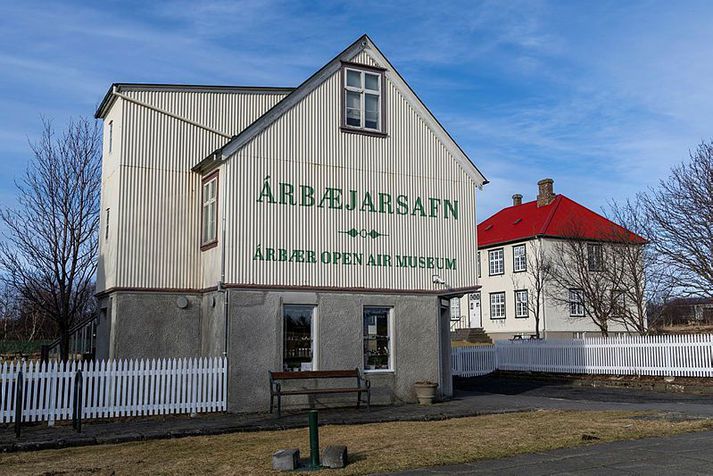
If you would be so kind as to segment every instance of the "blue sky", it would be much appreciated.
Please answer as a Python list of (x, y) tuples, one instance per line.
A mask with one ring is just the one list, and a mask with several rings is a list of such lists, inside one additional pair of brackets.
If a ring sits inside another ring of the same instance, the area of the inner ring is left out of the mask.
[(178, 1), (174, 2), (44, 2), (0, 0), (0, 204), (13, 203), (15, 192), (12, 180), (24, 171), (29, 155), (27, 140), (38, 136), (41, 116), (51, 118), (59, 128), (70, 116), (91, 115), (112, 82), (140, 82), (290, 86), (297, 85), (360, 35), (367, 32), (491, 182), (479, 195), (478, 220), (509, 204), (512, 193), (522, 193), (526, 200), (534, 198), (537, 179), (547, 176), (555, 179), (555, 189), (599, 212), (610, 198), (623, 199), (665, 177), (670, 166), (686, 158), (690, 148), (713, 137), (713, 2), (530, 1), (450, 2), (441, 5), (434, 1), (383, 2)]

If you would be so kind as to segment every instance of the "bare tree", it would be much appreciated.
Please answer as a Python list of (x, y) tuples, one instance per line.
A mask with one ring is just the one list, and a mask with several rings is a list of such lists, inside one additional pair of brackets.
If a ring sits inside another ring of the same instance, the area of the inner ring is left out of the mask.
[(552, 263), (551, 258), (539, 238), (526, 246), (526, 271), (523, 273), (512, 273), (512, 280), (515, 289), (527, 289), (527, 306), (535, 321), (535, 335), (538, 339), (542, 336), (540, 331), (541, 327), (540, 323), (543, 315), (544, 302), (546, 290), (551, 277), (552, 267)]
[(581, 223), (571, 222), (566, 238), (555, 241), (551, 254), (552, 262), (550, 276), (555, 286), (548, 287), (548, 295), (555, 303), (567, 309), (582, 309), (582, 313), (569, 312), (573, 318), (590, 319), (600, 330), (603, 336), (608, 336), (610, 325), (614, 317), (618, 316), (621, 300), (620, 292), (624, 284), (624, 273), (621, 265), (617, 260), (616, 244), (605, 241), (594, 241), (588, 238), (584, 228)]
[(653, 229), (652, 246), (661, 254), (672, 269), (676, 287), (686, 294), (713, 297), (713, 205), (713, 142), (707, 143), (703, 142), (691, 153), (689, 160), (673, 168), (669, 178), (660, 182), (657, 188), (640, 196), (646, 217)]
[(0, 244), (0, 265), (6, 270), (2, 277), (9, 286), (46, 319), (50, 319), (55, 323), (60, 339), (60, 356), (65, 361), (69, 356), (69, 330), (79, 317), (85, 315), (93, 300), (92, 282), (96, 266), (97, 242), (99, 218), (99, 197), (101, 174), (101, 136), (97, 124), (86, 119), (70, 122), (64, 132), (57, 135), (49, 121), (43, 120), (43, 132), (38, 142), (31, 144), (34, 157), (21, 180), (16, 183), (18, 191), (18, 208), (0, 210), (0, 218), (7, 229), (4, 233), (5, 241)]
[(612, 248), (613, 258), (623, 274), (623, 284), (620, 291), (621, 300), (615, 319), (622, 323), (626, 328), (642, 335), (646, 334), (651, 326), (655, 326), (662, 317), (668, 303), (675, 291), (675, 282), (670, 268), (663, 257), (649, 241), (654, 234), (643, 210), (641, 195), (637, 197), (621, 203), (611, 202), (608, 213), (611, 219), (623, 227), (612, 231), (611, 241), (622, 244)]

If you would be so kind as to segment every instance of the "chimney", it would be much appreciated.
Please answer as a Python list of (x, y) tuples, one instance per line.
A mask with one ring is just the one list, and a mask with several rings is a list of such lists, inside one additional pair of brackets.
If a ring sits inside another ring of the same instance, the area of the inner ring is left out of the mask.
[(515, 194), (513, 195), (512, 196), (512, 202), (513, 206), (517, 206), (522, 204), (522, 200), (523, 196), (520, 194)]
[(539, 192), (537, 198), (537, 207), (540, 207), (548, 205), (554, 200), (555, 195), (553, 191), (553, 179), (549, 178), (546, 178), (538, 181)]

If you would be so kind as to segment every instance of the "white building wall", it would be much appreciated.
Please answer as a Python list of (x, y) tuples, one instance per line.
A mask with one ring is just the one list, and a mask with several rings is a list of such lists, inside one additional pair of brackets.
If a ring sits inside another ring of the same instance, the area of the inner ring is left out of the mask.
[[(228, 138), (128, 100), (117, 98), (104, 121), (105, 129), (111, 117), (114, 121), (114, 145), (117, 149), (110, 155), (104, 150), (105, 184), (102, 193), (102, 210), (112, 204), (111, 238), (100, 246), (100, 266), (97, 279), (97, 292), (117, 287), (144, 288), (189, 289), (205, 287), (207, 282), (202, 273), (203, 259), (211, 260), (216, 250), (202, 254), (199, 249), (200, 189), (200, 176), (190, 170), (196, 163), (227, 142)], [(230, 135), (235, 135), (284, 97), (286, 93), (185, 91), (148, 87), (148, 90), (129, 89), (120, 93), (159, 109)], [(211, 275), (210, 287), (216, 285)]]
[[(511, 338), (516, 335), (528, 337), (535, 334), (535, 320), (531, 310), (526, 318), (515, 318), (515, 290), (526, 289), (534, 295), (533, 285), (527, 272), (514, 273), (513, 248), (524, 243), (529, 257), (540, 245), (546, 254), (554, 252), (554, 240), (544, 238), (539, 241), (535, 239), (502, 245), (496, 245), (480, 250), (481, 270), (481, 298), (482, 328), (494, 339)], [(566, 303), (558, 302), (551, 297), (551, 293), (560, 292), (563, 297), (568, 295), (568, 289), (554, 289), (557, 285), (550, 282), (544, 298), (540, 321), (541, 336), (552, 338), (570, 338), (585, 334), (600, 334), (599, 329), (589, 317), (572, 317), (569, 313), (569, 308)], [(505, 319), (491, 319), (490, 294), (505, 291), (506, 315)], [(489, 251), (501, 248), (504, 252), (505, 273), (503, 275), (489, 276)], [(625, 332), (624, 326), (612, 323), (610, 330), (614, 332)], [(469, 296), (464, 296), (461, 300), (461, 309), (467, 309)], [(470, 321), (470, 327), (479, 327)], [(453, 327), (466, 327), (465, 325)]]
[[(475, 251), (470, 245), (475, 234), (475, 184), (393, 84), (386, 72), (386, 115), (388, 138), (342, 132), (340, 121), (342, 87), (339, 73), (335, 74), (227, 161), (225, 199), (229, 223), (227, 249), (227, 282), (245, 285), (282, 285), (322, 287), (421, 290), (444, 290), (445, 286), (433, 284), (432, 275), (437, 273), (452, 288), (475, 286)], [(458, 200), (459, 220), (421, 217), (257, 203), (257, 199), (266, 176), (275, 187), (278, 182), (309, 185), (320, 191), (328, 187), (397, 194)], [(458, 263), (455, 270), (413, 269), (409, 268), (335, 265), (331, 267), (301, 263), (257, 262), (253, 259), (258, 245), (262, 249), (277, 248), (356, 253), (367, 259), (368, 255), (404, 255), (453, 258)], [(338, 232), (352, 229), (374, 231), (387, 235), (374, 239), (349, 236)], [(363, 52), (356, 60), (367, 61)]]

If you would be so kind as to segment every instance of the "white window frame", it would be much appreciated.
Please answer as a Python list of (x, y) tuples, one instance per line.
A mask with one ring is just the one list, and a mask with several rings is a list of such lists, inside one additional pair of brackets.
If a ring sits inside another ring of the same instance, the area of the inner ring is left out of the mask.
[(583, 289), (573, 288), (568, 289), (569, 295), (569, 299), (570, 317), (585, 317), (584, 296)]
[(481, 278), (482, 276), (481, 256), (481, 252), (479, 250), (477, 253), (477, 278)]
[(362, 323), (362, 366), (364, 366), (364, 353), (363, 346), (365, 338), (366, 337), (363, 332), (364, 320), (364, 311), (367, 309), (389, 309), (387, 320), (388, 319), (387, 327), (389, 340), (388, 347), (389, 356), (387, 369), (368, 369), (364, 368), (364, 373), (376, 374), (381, 373), (394, 373), (394, 351), (395, 345), (394, 343), (395, 339), (394, 332), (395, 328), (394, 323), (394, 310), (392, 306), (372, 305), (367, 305), (362, 307), (361, 321)]
[[(489, 294), (490, 316), (490, 320), (502, 320), (506, 319), (506, 305), (505, 292), (494, 292)], [(502, 307), (502, 314), (494, 312), (495, 306)], [(497, 296), (499, 302), (495, 302), (494, 300)]]
[[(527, 271), (527, 252), (525, 243), (524, 244), (516, 245), (512, 246), (513, 260), (513, 272), (523, 272)], [(518, 255), (518, 250), (522, 250), (522, 254)]]
[[(383, 101), (383, 73), (379, 71), (375, 71), (351, 66), (344, 66), (343, 71), (343, 109), (342, 113), (343, 117), (342, 123), (344, 128), (360, 131), (383, 133), (384, 116)], [(360, 97), (360, 126), (350, 125), (347, 120), (347, 101), (348, 91), (358, 93)], [(376, 128), (371, 128), (366, 126), (366, 118), (365, 99), (367, 94), (377, 96), (378, 100), (377, 113), (378, 111), (378, 123)], [(360, 74), (361, 87), (357, 87), (348, 85), (348, 75), (349, 71), (356, 72)], [(367, 74), (378, 77), (378, 91), (366, 88), (366, 83), (365, 79)]]
[[(489, 276), (493, 276), (504, 275), (505, 269), (504, 248), (498, 248), (488, 251), (489, 271)], [(494, 264), (499, 262), (500, 266), (499, 271), (495, 270)], [(496, 253), (499, 253), (499, 258), (494, 257)]]
[[(514, 291), (515, 303), (515, 318), (529, 318), (529, 293), (527, 289), (519, 289)], [(524, 294), (524, 301), (519, 298)], [(524, 312), (521, 312), (521, 307), (524, 307)]]
[[(212, 245), (218, 243), (218, 205), (219, 189), (218, 174), (215, 174), (203, 180), (201, 184), (201, 213), (200, 238), (202, 247)], [(212, 207), (214, 220), (212, 228), (212, 234), (206, 238), (206, 227), (210, 225), (205, 219), (206, 213)], [(214, 195), (206, 199), (206, 192), (209, 188), (210, 184), (214, 184)]]

